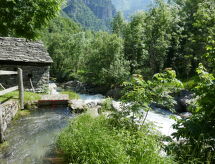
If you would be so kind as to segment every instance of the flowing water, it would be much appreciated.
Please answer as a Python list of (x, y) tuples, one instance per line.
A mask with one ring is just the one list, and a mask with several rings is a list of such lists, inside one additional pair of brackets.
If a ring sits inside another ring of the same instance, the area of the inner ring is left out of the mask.
[(169, 111), (158, 108), (154, 108), (156, 109), (149, 111), (148, 115), (146, 120), (152, 122), (157, 126), (157, 130), (161, 132), (161, 134), (168, 136), (170, 136), (174, 131), (175, 133), (175, 131), (172, 126), (175, 122), (175, 120), (171, 119), (171, 116), (174, 116), (180, 118), (176, 115), (175, 115)]
[[(6, 131), (6, 139), (9, 144), (9, 147), (0, 152), (0, 164), (44, 164), (48, 162), (45, 159), (49, 156), (52, 151), (57, 137), (60, 132), (68, 123), (69, 119), (74, 117), (71, 113), (69, 109), (65, 108), (58, 108), (56, 109), (39, 109), (33, 112), (28, 116), (16, 121), (14, 121)], [(148, 113), (147, 121), (152, 121), (156, 124), (157, 128), (161, 133), (166, 135), (170, 135), (173, 131), (172, 124), (175, 122), (169, 117), (174, 114), (167, 111), (159, 109), (157, 109)], [(101, 95), (89, 95), (83, 94), (79, 96), (84, 103), (94, 102), (96, 103), (103, 100), (105, 98)], [(118, 102), (114, 104), (120, 106)]]
[(73, 116), (67, 108), (58, 108), (53, 110), (49, 109), (40, 109), (31, 113), (30, 115), (23, 118), (12, 123), (10, 127), (6, 131), (6, 139), (9, 144), (8, 148), (2, 152), (0, 152), (0, 164), (39, 164), (48, 163), (44, 159), (51, 153), (54, 144), (59, 133), (67, 124), (69, 119), (73, 117)]
[[(155, 108), (155, 109), (148, 112), (148, 115), (146, 120), (149, 122), (153, 122), (156, 126), (157, 130), (161, 132), (161, 134), (169, 136), (175, 131), (172, 127), (172, 126), (175, 122), (175, 120), (171, 119), (171, 116), (179, 117), (171, 112), (163, 109), (157, 108)], [(99, 94), (98, 95), (94, 95), (80, 94), (80, 98), (86, 103), (90, 102), (94, 102), (97, 103), (105, 98), (105, 97)], [(116, 109), (119, 109), (120, 107), (120, 102), (116, 101), (115, 100), (113, 104)]]

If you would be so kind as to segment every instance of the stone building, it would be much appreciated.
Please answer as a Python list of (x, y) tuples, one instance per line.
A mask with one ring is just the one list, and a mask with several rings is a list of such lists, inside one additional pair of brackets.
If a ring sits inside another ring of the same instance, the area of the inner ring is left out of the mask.
[[(28, 40), (21, 38), (4, 37), (0, 37), (0, 70), (16, 71), (18, 67), (19, 68), (23, 69), (23, 74), (24, 88), (26, 89), (30, 89), (34, 88), (36, 92), (42, 92), (47, 89), (48, 89), (49, 77), (49, 73), (50, 65), (53, 61), (44, 47), (43, 43), (37, 41), (37, 42), (28, 41)], [(6, 88), (11, 87), (17, 85), (17, 75), (7, 75), (3, 76), (0, 76), (0, 82), (2, 86)]]

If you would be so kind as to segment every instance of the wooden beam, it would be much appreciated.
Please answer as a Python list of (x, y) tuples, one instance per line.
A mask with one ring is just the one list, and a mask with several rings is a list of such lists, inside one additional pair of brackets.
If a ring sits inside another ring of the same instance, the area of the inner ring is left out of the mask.
[(19, 92), (20, 106), (21, 109), (24, 109), (24, 91), (23, 78), (23, 74), (22, 69), (18, 68), (18, 73), (19, 85), (18, 89), (19, 87)]
[(3, 120), (2, 115), (3, 113), (2, 112), (3, 108), (1, 104), (0, 105), (0, 143), (2, 143), (6, 140), (4, 139), (3, 126)]
[(1, 91), (0, 92), (0, 96), (1, 96), (13, 91), (18, 90), (18, 86), (15, 86)]
[(10, 75), (17, 74), (17, 72), (15, 71), (6, 71), (0, 70), (0, 75)]

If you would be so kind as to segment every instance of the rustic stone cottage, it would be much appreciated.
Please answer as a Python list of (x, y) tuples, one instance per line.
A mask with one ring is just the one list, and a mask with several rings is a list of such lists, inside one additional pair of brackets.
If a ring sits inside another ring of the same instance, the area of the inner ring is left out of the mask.
[[(29, 41), (25, 39), (20, 38), (4, 37), (0, 37), (0, 70), (5, 70), (16, 71), (18, 67), (22, 69), (23, 69), (23, 77), (24, 85), (25, 89), (30, 89), (34, 88), (36, 92), (41, 92), (47, 89), (49, 81), (49, 72), (50, 64), (53, 62), (51, 58), (41, 42), (35, 42)], [(17, 76), (15, 75), (11, 75), (9, 76), (0, 76), (0, 82), (2, 86), (6, 88), (11, 87), (17, 85)]]

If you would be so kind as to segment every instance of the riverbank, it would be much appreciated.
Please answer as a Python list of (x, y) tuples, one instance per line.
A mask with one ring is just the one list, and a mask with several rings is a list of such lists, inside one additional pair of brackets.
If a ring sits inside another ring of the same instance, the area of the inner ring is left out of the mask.
[(0, 151), (0, 158), (1, 164), (20, 164), (27, 163), (25, 164), (47, 163), (44, 160), (50, 156), (54, 147), (56, 139), (61, 130), (67, 125), (69, 120), (73, 118), (74, 116), (68, 108), (56, 108), (54, 109), (41, 109), (32, 111), (30, 114), (20, 119), (13, 122), (9, 127), (6, 132), (5, 137), (7, 140), (8, 146), (2, 151)]

